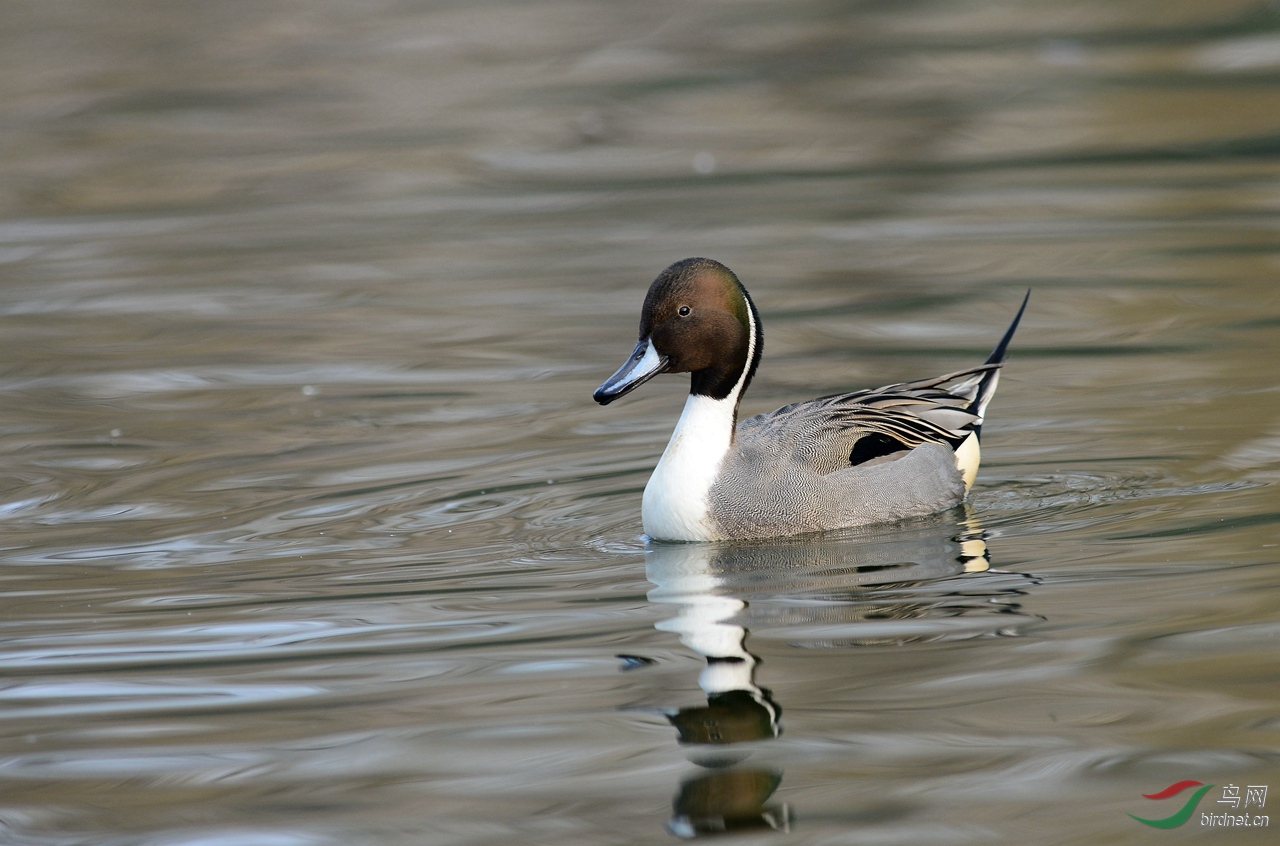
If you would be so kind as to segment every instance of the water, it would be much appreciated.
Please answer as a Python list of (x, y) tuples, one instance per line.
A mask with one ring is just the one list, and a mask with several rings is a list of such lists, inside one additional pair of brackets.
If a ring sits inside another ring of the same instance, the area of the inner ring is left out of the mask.
[[(9, 3), (0, 33), (0, 273), (3, 635), (0, 649), (0, 842), (8, 844), (654, 844), (730, 827), (747, 843), (1135, 843), (1166, 836), (1267, 840), (1262, 830), (1155, 832), (1127, 816), (1167, 817), (1184, 801), (1141, 798), (1183, 778), (1214, 784), (1197, 811), (1221, 812), (1224, 785), (1280, 787), (1278, 692), (1280, 368), (1280, 10), (1258, 2), (995, 3), (139, 3)], [(1028, 287), (1034, 293), (984, 433), (984, 462), (970, 507), (905, 525), (760, 545), (653, 548), (639, 537), (639, 493), (680, 409), (683, 380), (671, 376), (604, 410), (589, 395), (630, 349), (644, 287), (671, 260), (702, 253), (727, 262), (750, 288), (765, 318), (766, 358), (743, 410), (963, 368), (985, 357)]]

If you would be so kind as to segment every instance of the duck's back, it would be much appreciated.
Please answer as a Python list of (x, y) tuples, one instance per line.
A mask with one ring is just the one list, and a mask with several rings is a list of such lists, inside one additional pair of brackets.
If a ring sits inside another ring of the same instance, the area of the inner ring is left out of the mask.
[(989, 369), (985, 367), (933, 379), (801, 402), (741, 422), (710, 493), (710, 515), (725, 537), (766, 537), (891, 521), (938, 512), (962, 502), (966, 493), (965, 479), (957, 464), (956, 449), (972, 435), (982, 419), (972, 410), (976, 389)]

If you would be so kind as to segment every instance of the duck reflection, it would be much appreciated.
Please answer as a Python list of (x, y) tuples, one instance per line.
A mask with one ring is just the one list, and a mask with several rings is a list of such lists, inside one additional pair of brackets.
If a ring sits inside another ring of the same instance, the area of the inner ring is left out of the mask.
[(667, 829), (682, 837), (763, 827), (785, 830), (790, 825), (786, 806), (772, 807), (765, 805), (781, 781), (782, 773), (774, 768), (742, 766), (749, 753), (729, 747), (774, 738), (780, 733), (779, 710), (769, 691), (756, 684), (755, 673), (760, 660), (746, 649), (747, 629), (736, 620), (747, 607), (746, 601), (723, 590), (722, 568), (732, 556), (733, 546), (700, 544), (653, 544), (648, 551), (645, 574), (656, 587), (647, 594), (652, 602), (674, 605), (675, 614), (656, 627), (677, 634), (683, 644), (706, 658), (698, 682), (706, 696), (706, 705), (682, 708), (667, 716), (695, 762), (707, 771), (682, 781)]
[[(922, 598), (909, 587), (990, 571), (985, 533), (967, 511), (892, 530), (843, 532), (839, 536), (732, 544), (649, 544), (645, 574), (655, 587), (647, 594), (651, 602), (671, 606), (672, 615), (657, 625), (707, 660), (698, 678), (707, 703), (666, 713), (699, 773), (681, 782), (667, 829), (684, 838), (755, 828), (790, 829), (791, 816), (786, 803), (768, 804), (782, 780), (782, 770), (758, 759), (769, 756), (762, 744), (781, 734), (780, 708), (769, 691), (755, 681), (760, 659), (748, 650), (749, 599), (778, 600), (799, 597), (826, 600), (807, 613), (788, 602), (786, 625), (830, 622), (833, 602), (841, 622), (918, 618), (936, 613), (949, 617), (964, 613), (966, 600), (991, 612), (991, 594), (1021, 594), (1026, 576), (985, 591), (971, 584)], [(780, 620), (765, 611), (760, 623), (773, 625)], [(907, 590), (878, 593), (895, 587)], [(856, 643), (876, 642), (874, 636)]]

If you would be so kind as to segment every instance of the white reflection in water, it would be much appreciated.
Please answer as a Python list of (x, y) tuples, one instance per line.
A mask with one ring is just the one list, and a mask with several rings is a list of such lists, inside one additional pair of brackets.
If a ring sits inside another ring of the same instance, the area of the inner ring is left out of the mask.
[[(678, 635), (680, 642), (706, 660), (698, 680), (708, 704), (669, 710), (665, 713), (694, 762), (707, 771), (682, 780), (668, 829), (682, 837), (756, 828), (789, 829), (791, 816), (789, 805), (768, 802), (783, 780), (783, 771), (760, 744), (781, 734), (781, 698), (755, 681), (759, 660), (747, 647), (750, 622), (758, 619), (767, 637), (807, 643), (810, 647), (835, 646), (841, 642), (871, 645), (926, 639), (1015, 633), (1010, 620), (992, 624), (988, 599), (1005, 599), (999, 610), (1019, 616), (1016, 605), (1007, 602), (1035, 580), (1022, 576), (1014, 589), (998, 578), (985, 587), (984, 580), (991, 572), (985, 536), (975, 519), (962, 509), (963, 519), (937, 518), (897, 532), (855, 531), (846, 536), (738, 544), (650, 544), (646, 553), (646, 576), (655, 586), (648, 594), (649, 601), (674, 608), (674, 615), (656, 624), (657, 629)], [(917, 589), (958, 579), (952, 598), (942, 603)], [(790, 619), (751, 613), (752, 602), (789, 607)], [(958, 618), (975, 618), (962, 627), (954, 625)], [(833, 609), (843, 619), (837, 624), (829, 620)]]

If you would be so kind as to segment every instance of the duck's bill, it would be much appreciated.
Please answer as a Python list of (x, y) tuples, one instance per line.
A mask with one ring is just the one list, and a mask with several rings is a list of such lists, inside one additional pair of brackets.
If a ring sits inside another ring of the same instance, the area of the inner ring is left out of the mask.
[(598, 404), (605, 405), (626, 394), (655, 376), (665, 371), (669, 363), (668, 359), (657, 352), (650, 341), (646, 338), (640, 341), (627, 361), (594, 392), (593, 397)]

